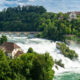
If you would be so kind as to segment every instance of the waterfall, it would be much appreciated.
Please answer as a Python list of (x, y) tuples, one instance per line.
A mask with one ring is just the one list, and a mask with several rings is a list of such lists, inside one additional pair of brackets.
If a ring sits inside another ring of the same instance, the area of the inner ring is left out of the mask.
[(58, 71), (54, 66), (53, 69), (54, 69), (56, 74), (62, 73), (65, 72), (74, 72), (79, 73), (80, 69), (80, 47), (75, 44), (72, 44), (72, 42), (69, 46), (69, 48), (76, 51), (76, 52), (79, 56), (78, 60), (73, 60), (75, 61), (68, 59), (70, 58), (65, 57), (64, 55), (60, 54), (60, 52), (56, 47), (56, 43), (58, 42), (54, 42), (50, 40), (42, 39), (38, 38), (34, 38), (30, 39), (26, 37), (12, 37), (8, 36), (8, 41), (13, 42), (20, 46), (25, 53), (27, 52), (28, 48), (32, 47), (34, 50), (35, 51), (41, 54), (46, 53), (44, 52), (49, 52), (53, 59), (56, 60), (54, 59), (59, 60), (61, 59), (63, 64), (65, 65), (65, 68), (63, 68), (59, 66), (58, 67)]

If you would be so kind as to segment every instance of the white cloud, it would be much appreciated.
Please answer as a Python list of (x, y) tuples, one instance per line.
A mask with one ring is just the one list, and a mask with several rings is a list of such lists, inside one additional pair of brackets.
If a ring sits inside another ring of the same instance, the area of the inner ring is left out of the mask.
[(80, 0), (0, 0), (0, 10), (1, 10), (8, 7), (13, 7), (19, 5), (23, 6), (24, 5), (30, 4), (31, 5), (41, 5), (45, 7), (45, 9), (46, 7), (48, 11), (53, 11), (58, 12), (63, 11), (64, 12), (73, 10), (71, 11), (75, 10), (76, 11), (80, 11)]
[(31, 1), (37, 1), (35, 0), (28, 0)]

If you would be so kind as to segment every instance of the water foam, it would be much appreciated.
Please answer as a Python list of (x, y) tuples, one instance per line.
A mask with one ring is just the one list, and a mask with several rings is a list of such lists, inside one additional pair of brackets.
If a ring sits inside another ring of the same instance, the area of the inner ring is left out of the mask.
[(58, 66), (59, 69), (57, 70), (54, 66), (53, 68), (58, 75), (58, 73), (67, 72), (72, 72), (73, 71), (79, 73), (80, 69), (80, 47), (76, 47), (76, 46), (71, 44), (69, 47), (77, 52), (79, 56), (78, 60), (73, 61), (61, 54), (60, 55), (60, 51), (56, 48), (56, 42), (53, 42), (49, 40), (36, 38), (30, 39), (29, 39), (26, 37), (8, 37), (8, 40), (12, 42), (14, 42), (21, 47), (24, 52), (26, 53), (28, 49), (28, 48), (32, 47), (34, 50), (34, 51), (38, 52), (42, 54), (46, 52), (49, 52), (51, 56), (52, 56), (54, 60), (57, 59), (55, 60), (60, 60), (61, 58), (62, 62), (63, 64), (64, 62), (65, 68), (60, 68), (62, 67)]

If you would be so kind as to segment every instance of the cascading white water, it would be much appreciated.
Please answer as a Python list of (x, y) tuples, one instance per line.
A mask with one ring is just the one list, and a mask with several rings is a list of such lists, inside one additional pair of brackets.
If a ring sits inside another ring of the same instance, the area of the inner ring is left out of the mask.
[(37, 38), (29, 39), (26, 37), (9, 37), (8, 35), (8, 41), (13, 42), (14, 42), (21, 47), (24, 52), (26, 53), (29, 47), (31, 47), (35, 50), (34, 51), (38, 52), (42, 54), (46, 52), (49, 52), (51, 56), (52, 56), (54, 60), (57, 59), (55, 60), (60, 60), (61, 58), (62, 62), (63, 64), (64, 62), (65, 68), (62, 68), (58, 66), (59, 70), (57, 70), (54, 66), (53, 69), (55, 70), (56, 74), (64, 72), (74, 72), (72, 71), (79, 73), (80, 69), (80, 47), (78, 46), (77, 48), (75, 45), (71, 44), (69, 47), (77, 52), (79, 56), (78, 60), (73, 61), (66, 57), (64, 57), (61, 53), (60, 55), (60, 51), (56, 48), (56, 42), (51, 41), (49, 40)]

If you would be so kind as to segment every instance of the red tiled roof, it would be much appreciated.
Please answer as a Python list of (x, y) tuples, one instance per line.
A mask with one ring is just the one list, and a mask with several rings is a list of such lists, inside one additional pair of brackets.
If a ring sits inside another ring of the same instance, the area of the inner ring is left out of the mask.
[(74, 12), (78, 15), (80, 15), (80, 12)]
[[(80, 12), (75, 12), (77, 11), (74, 12), (76, 15), (80, 15)], [(68, 14), (73, 13), (71, 12), (66, 13)]]
[(21, 48), (19, 46), (14, 43), (10, 42), (7, 42), (3, 43), (1, 47), (5, 50), (6, 53), (11, 53), (14, 49), (19, 48)]

